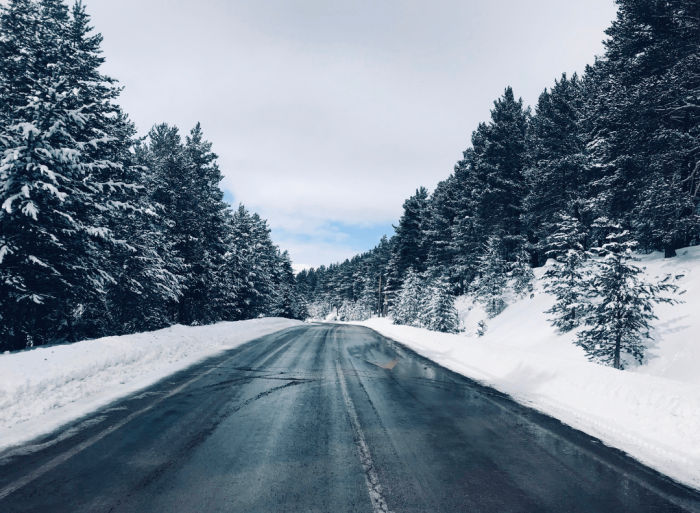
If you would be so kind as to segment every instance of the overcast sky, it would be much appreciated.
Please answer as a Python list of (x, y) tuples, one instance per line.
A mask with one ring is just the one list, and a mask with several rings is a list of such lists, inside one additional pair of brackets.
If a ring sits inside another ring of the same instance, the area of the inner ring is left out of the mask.
[(371, 248), (400, 216), (402, 203), (420, 184), (430, 188), (449, 175), (479, 121), (486, 120), (493, 102), (508, 84), (529, 104), (534, 104), (541, 90), (563, 72), (582, 71), (602, 49), (603, 32), (615, 15), (614, 0), (567, 1), (563, 0), (247, 0), (84, 0), (97, 30), (104, 34), (105, 70), (126, 86), (120, 102), (144, 134), (155, 122), (175, 123), (185, 132), (199, 120), (220, 159), (228, 200), (243, 203), (269, 220), (275, 241), (290, 252), (296, 266), (327, 264)]

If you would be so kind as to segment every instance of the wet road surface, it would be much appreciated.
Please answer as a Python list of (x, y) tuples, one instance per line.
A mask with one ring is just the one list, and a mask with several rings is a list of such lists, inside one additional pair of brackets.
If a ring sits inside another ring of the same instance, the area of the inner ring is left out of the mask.
[(432, 512), (616, 512), (700, 512), (700, 493), (679, 485), (584, 434), (514, 402), (502, 394), (446, 370), (366, 328), (327, 324), (309, 324), (275, 333), (195, 365), (33, 443), (0, 453), (0, 512)]

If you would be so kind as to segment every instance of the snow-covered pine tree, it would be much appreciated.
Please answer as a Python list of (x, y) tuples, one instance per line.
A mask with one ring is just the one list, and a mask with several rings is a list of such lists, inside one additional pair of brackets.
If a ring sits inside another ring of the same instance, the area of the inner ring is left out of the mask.
[[(219, 186), (222, 177), (216, 161), (217, 157), (211, 150), (211, 144), (205, 140), (199, 123), (192, 129), (183, 144), (177, 128), (162, 124), (154, 127), (149, 133), (148, 144), (142, 152), (142, 162), (151, 172), (148, 189), (157, 213), (162, 219), (162, 228), (172, 246), (175, 258), (169, 262), (168, 272), (180, 277), (182, 285), (177, 304), (173, 306), (172, 314), (177, 321), (186, 324), (202, 324), (235, 317), (236, 287), (243, 284), (235, 270), (237, 265), (248, 265), (240, 259), (250, 241), (237, 240), (238, 235), (232, 227), (231, 217)], [(263, 271), (261, 275), (271, 279), (272, 265)], [(249, 223), (251, 230), (254, 226), (252, 218)], [(268, 253), (274, 251), (267, 245)], [(266, 253), (265, 258), (273, 258)]]
[(475, 216), (474, 227), (486, 230), (481, 233), (476, 233), (478, 244), (483, 244), (489, 235), (498, 234), (500, 238), (503, 257), (508, 261), (513, 261), (514, 255), (521, 243), (523, 233), (521, 216), (523, 212), (522, 205), (526, 190), (526, 184), (523, 172), (526, 162), (526, 146), (525, 133), (530, 116), (529, 109), (523, 109), (522, 99), (516, 99), (512, 87), (507, 87), (502, 97), (496, 100), (491, 111), (491, 120), (488, 124), (482, 122), (472, 136), (472, 150), (466, 154), (469, 166), (468, 179), (475, 202)]
[(255, 318), (261, 310), (265, 301), (264, 296), (268, 287), (261, 291), (260, 283), (265, 279), (256, 254), (256, 245), (262, 243), (258, 238), (258, 234), (252, 214), (242, 205), (233, 212), (231, 219), (231, 244), (236, 256), (236, 260), (230, 260), (229, 272), (238, 276), (239, 287), (236, 304), (236, 311), (239, 318)]
[(368, 303), (359, 299), (354, 302), (351, 312), (351, 316), (352, 320), (359, 321), (365, 320), (371, 318), (372, 312), (368, 307)]
[(113, 251), (112, 258), (121, 264), (115, 274), (115, 283), (108, 288), (108, 307), (111, 323), (111, 333), (122, 334), (161, 328), (176, 322), (172, 312), (182, 293), (183, 281), (181, 270), (183, 266), (182, 260), (174, 251), (162, 230), (161, 220), (156, 212), (146, 205), (147, 197), (140, 210), (124, 212), (123, 219), (128, 224), (131, 231), (126, 245), (117, 247), (118, 251)]
[(353, 320), (365, 320), (370, 318), (376, 306), (377, 300), (377, 294), (375, 287), (374, 281), (368, 277), (358, 277), (358, 292), (356, 300), (353, 302), (352, 315), (351, 314)]
[[(589, 161), (586, 188), (597, 217), (616, 219), (642, 244), (641, 250), (663, 250), (667, 256), (673, 256), (676, 249), (697, 240), (699, 227), (696, 212), (685, 207), (690, 203), (697, 208), (700, 197), (697, 187), (700, 179), (699, 151), (700, 131), (700, 20), (696, 0), (643, 1), (635, 0), (618, 0), (617, 16), (608, 30), (605, 55), (587, 70), (585, 80), (586, 97), (582, 124), (586, 136)], [(673, 197), (671, 210), (666, 204), (667, 194), (658, 194), (661, 183), (671, 187)], [(677, 225), (669, 219), (669, 215), (678, 216)], [(691, 230), (686, 229), (689, 223), (695, 227)]]
[[(147, 160), (145, 156), (146, 148), (136, 145), (134, 154), (127, 149), (120, 175), (128, 183), (138, 184), (138, 189), (127, 196), (128, 203), (118, 209), (119, 217), (112, 220), (114, 236), (125, 243), (112, 245), (110, 258), (114, 271), (115, 282), (109, 285), (107, 292), (107, 308), (111, 324), (108, 332), (121, 334), (160, 328), (176, 322), (174, 314), (175, 306), (181, 297), (185, 270), (183, 260), (175, 250), (173, 242), (169, 237), (169, 226), (162, 207), (146, 192), (156, 190), (158, 186), (154, 181), (158, 179), (142, 163)], [(132, 126), (124, 124), (125, 128), (129, 127), (129, 137), (133, 137)]]
[(240, 286), (237, 296), (236, 310), (240, 313), (241, 318), (253, 318), (266, 315), (277, 310), (284, 301), (278, 289), (285, 280), (289, 278), (289, 272), (291, 265), (283, 274), (288, 278), (280, 278), (279, 271), (281, 266), (286, 267), (278, 248), (274, 245), (270, 237), (270, 229), (265, 221), (257, 214), (248, 212), (244, 206), (240, 205), (231, 218), (232, 243), (237, 253), (237, 262), (240, 268), (230, 270), (239, 276)]
[(675, 250), (698, 237), (700, 224), (700, 215), (694, 203), (692, 195), (688, 193), (688, 186), (681, 177), (681, 173), (677, 171), (667, 176), (657, 172), (647, 178), (648, 185), (643, 192), (633, 214), (633, 226), (638, 240), (642, 248), (656, 248), (663, 249), (666, 257), (675, 257)]
[(433, 282), (429, 288), (427, 306), (427, 310), (424, 316), (424, 324), (426, 328), (437, 331), (448, 333), (457, 333), (459, 330), (459, 323), (458, 314), (455, 305), (455, 298), (450, 292), (450, 284), (448, 280), (444, 278), (438, 278)]
[(153, 213), (153, 208), (146, 192), (149, 178), (142, 167), (135, 165), (134, 148), (135, 126), (116, 103), (121, 90), (115, 80), (101, 73), (100, 68), (104, 62), (101, 49), (102, 35), (93, 31), (84, 4), (77, 2), (72, 7), (68, 30), (69, 62), (67, 75), (80, 103), (75, 105), (84, 117), (80, 138), (82, 158), (91, 162), (90, 174), (99, 188), (100, 206), (93, 224), (107, 225), (114, 236), (110, 244), (103, 244), (102, 251), (109, 255), (110, 273), (115, 280), (107, 285), (107, 293), (99, 303), (88, 305), (80, 321), (82, 338), (114, 333), (124, 333), (163, 326), (168, 324), (161, 311), (162, 304), (178, 299), (181, 287), (176, 277), (165, 269), (164, 262), (172, 256), (165, 250), (167, 245), (158, 230)]
[(298, 297), (294, 274), (290, 258), (288, 252), (277, 249), (272, 269), (273, 281), (273, 295), (269, 309), (265, 315), (298, 319), (303, 318), (305, 314), (301, 308), (301, 299)]
[(427, 262), (427, 250), (425, 238), (425, 225), (428, 208), (428, 193), (425, 187), (418, 188), (415, 194), (406, 200), (403, 205), (403, 213), (395, 229), (396, 233), (393, 240), (390, 273), (394, 282), (401, 284), (409, 267), (418, 272), (422, 272)]
[(509, 265), (503, 256), (503, 248), (501, 240), (498, 236), (492, 235), (487, 240), (482, 253), (478, 258), (478, 269), (479, 275), (474, 284), (474, 292), (475, 300), (483, 304), (486, 312), (490, 318), (494, 317), (499, 314), (505, 309), (506, 305), (503, 295), (508, 282)]
[(460, 292), (465, 291), (473, 280), (480, 276), (480, 266), (484, 264), (477, 258), (490, 235), (498, 234), (501, 241), (501, 250), (506, 261), (513, 262), (515, 254), (522, 243), (523, 229), (521, 218), (523, 213), (522, 206), (526, 190), (526, 185), (523, 173), (526, 160), (525, 132), (529, 118), (529, 110), (523, 108), (522, 100), (516, 100), (512, 88), (508, 87), (501, 98), (495, 100), (489, 123), (480, 123), (471, 138), (472, 147), (464, 151), (462, 160), (457, 163), (454, 174), (446, 185), (454, 193), (442, 195), (453, 204), (444, 210), (437, 206), (432, 209), (435, 213), (443, 211), (452, 220), (449, 249), (454, 260), (449, 264), (457, 288)]
[(104, 101), (109, 101), (111, 95), (81, 84), (90, 77), (81, 73), (91, 69), (71, 39), (72, 21), (68, 10), (61, 0), (44, 0), (40, 3), (18, 0), (0, 8), (0, 169), (0, 308), (4, 315), (0, 335), (8, 347), (20, 347), (28, 342), (41, 343), (53, 339), (72, 339), (80, 335), (79, 320), (88, 306), (104, 302), (106, 284), (114, 282), (106, 246), (117, 243), (107, 221), (112, 204), (103, 200), (104, 183), (96, 170), (113, 165), (98, 151), (88, 150), (106, 145), (108, 139), (97, 129), (102, 113), (93, 109), (91, 92)]
[(510, 269), (508, 273), (510, 280), (510, 284), (515, 294), (521, 297), (532, 293), (533, 289), (534, 274), (530, 265), (530, 256), (521, 244), (519, 249), (515, 252), (514, 261), (509, 265)]
[[(449, 181), (449, 187), (454, 189), (453, 221), (450, 226), (450, 233), (447, 234), (449, 250), (453, 257), (450, 263), (451, 273), (455, 278), (457, 291), (464, 293), (468, 286), (477, 276), (477, 258), (481, 248), (485, 231), (480, 225), (476, 214), (479, 202), (479, 191), (478, 178), (474, 172), (473, 165), (476, 158), (473, 148), (469, 148), (463, 152), (463, 159), (457, 162), (454, 172)], [(472, 134), (472, 143), (478, 135), (478, 130)]]
[(541, 265), (549, 256), (546, 242), (559, 212), (567, 208), (571, 202), (582, 194), (583, 169), (585, 165), (584, 146), (580, 125), (583, 97), (582, 82), (575, 73), (570, 79), (564, 73), (549, 90), (545, 90), (540, 96), (536, 108), (535, 114), (530, 121), (527, 131), (527, 166), (524, 174), (528, 185), (523, 207), (523, 220), (531, 245), (534, 250), (536, 264)]
[(645, 341), (651, 338), (651, 322), (655, 319), (654, 304), (664, 302), (675, 302), (668, 294), (676, 291), (676, 287), (669, 283), (652, 283), (644, 279), (642, 269), (633, 263), (637, 260), (632, 251), (637, 245), (620, 226), (605, 219), (601, 219), (596, 222), (598, 229), (606, 229), (609, 233), (603, 246), (592, 249), (591, 274), (586, 283), (586, 291), (591, 304), (586, 320), (586, 327), (578, 333), (576, 343), (584, 349), (590, 359), (621, 369), (626, 366), (626, 356), (642, 363), (646, 348)]
[(434, 280), (430, 277), (427, 272), (420, 273), (419, 277), (421, 286), (420, 289), (420, 293), (418, 297), (419, 305), (418, 309), (420, 313), (419, 316), (413, 325), (417, 327), (427, 327), (430, 320), (430, 302), (432, 295), (432, 288)]
[(270, 315), (278, 301), (278, 288), (283, 281), (278, 276), (278, 271), (280, 264), (280, 253), (279, 249), (272, 241), (270, 234), (270, 229), (267, 221), (263, 219), (256, 212), (252, 215), (254, 230), (254, 235), (252, 248), (255, 252), (254, 264), (260, 270), (254, 281), (256, 287), (260, 293), (261, 302), (256, 316), (261, 316)]
[(190, 323), (209, 323), (224, 319), (231, 302), (227, 300), (226, 281), (220, 281), (217, 271), (222, 266), (227, 249), (226, 242), (226, 218), (228, 207), (224, 200), (219, 184), (223, 178), (216, 161), (218, 156), (211, 151), (212, 144), (204, 139), (201, 126), (198, 122), (185, 139), (183, 156), (185, 160), (186, 178), (189, 188), (190, 201), (182, 202), (190, 208), (188, 224), (180, 227), (180, 232), (184, 231), (187, 243), (182, 246), (183, 255), (191, 270), (186, 285), (186, 289), (180, 301), (181, 322)]
[(381, 306), (383, 315), (390, 315), (393, 310), (397, 300), (398, 300), (398, 295), (400, 291), (400, 286), (397, 278), (392, 272), (391, 260), (390, 259), (385, 283), (383, 287), (381, 298)]
[(461, 291), (463, 284), (453, 265), (456, 255), (455, 247), (453, 243), (453, 233), (452, 229), (457, 213), (457, 204), (460, 191), (454, 174), (447, 179), (439, 183), (429, 199), (427, 216), (424, 225), (426, 247), (428, 248), (427, 263), (428, 275), (434, 278), (441, 276), (447, 276)]
[(177, 302), (166, 302), (168, 323), (178, 322), (180, 318), (180, 297), (190, 283), (188, 277), (191, 273), (191, 260), (188, 260), (190, 241), (186, 226), (189, 222), (193, 222), (190, 204), (196, 200), (190, 193), (191, 189), (187, 171), (182, 141), (177, 128), (164, 123), (154, 126), (149, 132), (145, 143), (138, 150), (139, 164), (146, 168), (145, 184), (153, 211), (168, 251), (164, 255), (167, 272), (178, 277), (181, 286)]
[(365, 287), (372, 290), (372, 294), (375, 298), (372, 302), (372, 306), (371, 311), (380, 316), (387, 315), (386, 302), (388, 282), (388, 266), (391, 256), (391, 243), (388, 238), (384, 235), (380, 240), (376, 247), (365, 255), (367, 262), (370, 280)]
[(585, 282), (584, 263), (586, 259), (586, 253), (584, 247), (586, 232), (579, 220), (561, 211), (555, 218), (553, 225), (557, 229), (542, 243), (549, 248), (547, 255), (555, 260), (544, 274), (544, 289), (555, 297), (555, 303), (546, 313), (550, 315), (550, 320), (553, 325), (563, 332), (568, 332), (581, 324), (585, 316), (587, 301), (584, 288)]
[(423, 312), (423, 306), (424, 286), (423, 281), (418, 273), (413, 268), (409, 268), (405, 274), (404, 281), (398, 293), (396, 302), (391, 312), (394, 324), (401, 324), (415, 326), (420, 326)]
[[(454, 257), (452, 264), (452, 273), (455, 277), (456, 287), (461, 293), (465, 292), (478, 275), (478, 256), (482, 248), (485, 230), (478, 224), (478, 220), (475, 214), (475, 202), (463, 199), (460, 209), (461, 214), (456, 219), (451, 228), (452, 241), (451, 246)], [(468, 187), (464, 194), (466, 196), (474, 196)]]
[(345, 298), (341, 302), (337, 310), (337, 320), (342, 321), (349, 321), (353, 320), (352, 315), (353, 303)]
[(233, 211), (228, 208), (222, 212), (223, 224), (219, 235), (222, 245), (223, 253), (215, 256), (218, 257), (210, 261), (213, 292), (212, 296), (215, 303), (210, 310), (215, 313), (216, 317), (221, 320), (230, 321), (240, 319), (240, 313), (237, 308), (239, 291), (242, 285), (241, 268), (242, 270), (241, 253), (235, 244), (232, 225)]

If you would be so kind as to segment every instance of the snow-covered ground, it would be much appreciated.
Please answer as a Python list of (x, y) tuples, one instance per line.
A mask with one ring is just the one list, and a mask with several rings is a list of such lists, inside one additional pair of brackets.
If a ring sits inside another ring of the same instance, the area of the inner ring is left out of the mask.
[(373, 319), (360, 323), (400, 342), (446, 367), (508, 393), (515, 399), (592, 435), (681, 482), (700, 488), (700, 246), (681, 250), (676, 258), (664, 259), (661, 254), (643, 255), (641, 263), (650, 277), (671, 275), (674, 282), (686, 292), (680, 296), (686, 302), (676, 305), (660, 304), (656, 310), (658, 317), (645, 364), (622, 371), (589, 362), (581, 349), (573, 344), (574, 334), (558, 334), (550, 325), (545, 312), (553, 300), (537, 286), (534, 297), (516, 301), (497, 317), (487, 321), (487, 333), (481, 337), (476, 336), (477, 322), (485, 317), (481, 309), (466, 298), (459, 298), (458, 308), (466, 332), (457, 335), (443, 334), (417, 328), (392, 325), (388, 319)]
[(277, 317), (244, 321), (219, 323), (202, 327), (175, 326), (157, 331), (83, 341), (72, 344), (39, 348), (15, 353), (0, 355), (0, 449), (21, 443), (54, 430), (62, 425), (114, 400), (148, 386), (168, 375), (185, 368), (203, 359), (257, 338), (302, 323)]

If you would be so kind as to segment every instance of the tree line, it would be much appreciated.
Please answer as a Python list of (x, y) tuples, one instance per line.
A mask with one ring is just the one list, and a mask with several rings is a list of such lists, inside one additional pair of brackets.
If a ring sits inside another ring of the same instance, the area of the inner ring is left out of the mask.
[[(660, 251), (672, 258), (680, 247), (697, 244), (700, 230), (700, 18), (696, 0), (618, 0), (618, 15), (606, 32), (605, 51), (581, 76), (563, 74), (539, 96), (533, 112), (508, 87), (494, 103), (489, 121), (479, 124), (454, 171), (431, 192), (421, 187), (406, 202), (392, 238), (383, 238), (375, 249), (341, 263), (302, 272), (298, 277), (299, 289), (313, 315), (321, 316), (337, 310), (342, 319), (365, 318), (369, 313), (388, 314), (415, 326), (435, 326), (425, 308), (437, 291), (449, 290), (450, 295), (472, 294), (492, 317), (504, 309), (510, 297), (530, 293), (533, 267), (541, 267), (550, 257), (557, 262), (546, 278), (558, 302), (551, 314), (562, 331), (586, 324), (578, 340), (593, 358), (622, 367), (621, 354), (627, 352), (640, 360), (641, 340), (648, 335), (652, 304), (670, 290), (670, 284), (652, 285), (643, 281), (631, 251)], [(455, 332), (454, 311), (447, 303), (441, 330)], [(613, 352), (595, 356), (599, 345), (612, 344)], [(620, 320), (614, 329), (610, 327), (610, 311)], [(409, 312), (416, 303), (423, 315)]]
[(273, 244), (266, 221), (242, 206), (233, 210), (224, 202), (217, 158), (198, 123), (183, 139), (177, 127), (165, 124), (155, 125), (145, 138), (137, 138), (134, 125), (116, 102), (121, 90), (115, 79), (102, 74), (101, 35), (94, 32), (84, 6), (79, 2), (70, 8), (63, 0), (11, 0), (0, 8), (0, 349), (16, 349), (41, 344), (153, 329), (179, 323), (192, 325), (268, 315), (303, 317), (289, 256)]

